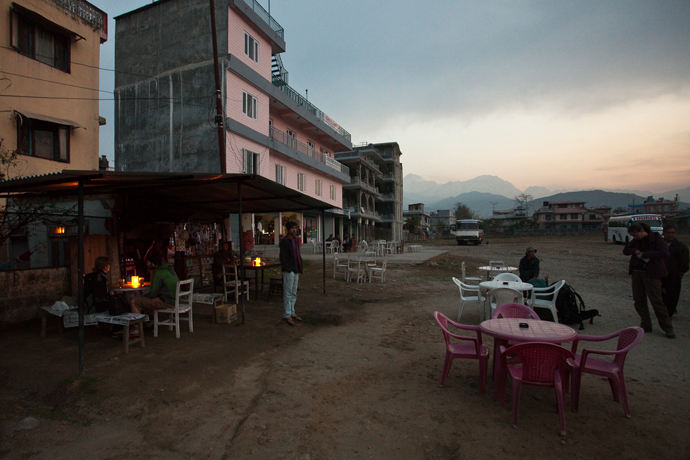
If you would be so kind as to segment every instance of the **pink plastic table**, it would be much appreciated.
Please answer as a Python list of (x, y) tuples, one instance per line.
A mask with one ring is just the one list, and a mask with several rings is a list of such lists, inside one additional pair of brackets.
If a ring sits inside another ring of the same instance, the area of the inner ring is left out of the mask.
[[(493, 359), (494, 385), (494, 400), (497, 400), (500, 386), (496, 380), (502, 373), (497, 371), (500, 364), (498, 356), (500, 346), (505, 345), (509, 342), (546, 342), (558, 344), (571, 341), (577, 336), (577, 332), (569, 326), (547, 321), (519, 318), (500, 318), (483, 321), (479, 326), (481, 333), (494, 337), (494, 355)], [(526, 323), (530, 326), (527, 328), (520, 328), (519, 323)]]

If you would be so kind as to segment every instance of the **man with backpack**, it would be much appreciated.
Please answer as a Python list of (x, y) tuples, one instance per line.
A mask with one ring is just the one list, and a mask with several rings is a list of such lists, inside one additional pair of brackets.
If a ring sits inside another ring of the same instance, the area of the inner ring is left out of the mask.
[(632, 289), (635, 308), (641, 319), (641, 326), (645, 332), (652, 332), (652, 324), (647, 301), (648, 297), (660, 326), (668, 338), (676, 338), (672, 323), (662, 297), (662, 279), (666, 277), (668, 273), (664, 261), (669, 254), (668, 246), (660, 235), (652, 231), (648, 224), (641, 222), (629, 226), (628, 233), (634, 238), (624, 247), (623, 254), (631, 256), (628, 271), (632, 278)]

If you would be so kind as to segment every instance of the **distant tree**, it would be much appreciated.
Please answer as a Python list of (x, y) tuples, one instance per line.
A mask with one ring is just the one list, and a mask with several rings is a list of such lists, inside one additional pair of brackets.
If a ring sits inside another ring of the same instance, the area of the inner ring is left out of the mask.
[(458, 201), (455, 206), (454, 212), (456, 220), (467, 219), (479, 219), (479, 215), (468, 206)]
[(447, 231), (446, 226), (443, 221), (439, 221), (436, 225), (435, 232), (440, 236), (444, 235), (446, 232)]
[(412, 234), (418, 234), (421, 223), (421, 217), (418, 215), (414, 215), (407, 217), (404, 226), (405, 230), (406, 229)]
[(534, 200), (534, 199), (533, 195), (523, 193), (514, 197), (513, 198), (517, 205), (525, 209), (525, 212), (528, 217), (529, 213), (529, 202)]

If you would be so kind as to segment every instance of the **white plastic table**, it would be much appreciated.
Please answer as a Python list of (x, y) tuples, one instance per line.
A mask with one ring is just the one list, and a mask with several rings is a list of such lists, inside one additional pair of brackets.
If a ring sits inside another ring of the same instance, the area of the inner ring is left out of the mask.
[(491, 272), (497, 272), (501, 273), (518, 271), (518, 267), (508, 266), (481, 266), (477, 268), (480, 270), (485, 270), (486, 272), (487, 282), (490, 278)]

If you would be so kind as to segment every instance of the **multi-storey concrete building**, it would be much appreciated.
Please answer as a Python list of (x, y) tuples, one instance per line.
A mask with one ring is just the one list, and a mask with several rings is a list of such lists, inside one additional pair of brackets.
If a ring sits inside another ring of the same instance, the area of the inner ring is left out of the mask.
[(335, 158), (349, 168), (350, 182), (343, 186), (343, 202), (344, 216), (336, 219), (336, 233), (348, 232), (358, 240), (365, 239), (370, 241), (379, 239), (394, 240), (402, 240), (403, 212), (402, 213), (403, 177), (402, 164), (400, 160), (401, 153), (399, 145), (393, 141), (388, 143), (364, 144), (349, 151), (336, 153)]
[(666, 200), (662, 197), (655, 200), (653, 196), (649, 196), (643, 203), (637, 204), (628, 204), (628, 213), (660, 214), (666, 218), (672, 218), (681, 213), (678, 195), (676, 195), (673, 201)]
[[(116, 18), (116, 75), (115, 166), (117, 170), (221, 172), (219, 145), (215, 122), (215, 82), (209, 2), (205, 0), (161, 0), (120, 16)], [(216, 21), (224, 123), (225, 169), (227, 173), (249, 173), (263, 176), (313, 197), (335, 208), (342, 207), (342, 184), (349, 182), (349, 169), (334, 159), (334, 152), (351, 149), (351, 136), (346, 130), (288, 85), (288, 75), (279, 56), (286, 48), (283, 29), (255, 0), (216, 0)], [(305, 242), (321, 236), (321, 214), (304, 212), (259, 216), (244, 216), (244, 229), (261, 225), (261, 235), (256, 239), (262, 243), (276, 243), (288, 219), (300, 222)]]
[(446, 231), (450, 231), (452, 225), (456, 223), (454, 212), (451, 210), (438, 210), (435, 212), (430, 212), (429, 223), (432, 232), (439, 234)]
[(0, 105), (0, 148), (4, 151), (17, 151), (16, 168), (9, 172), (9, 177), (36, 175), (71, 169), (98, 169), (99, 127), (106, 121), (99, 117), (99, 74), (100, 44), (108, 39), (107, 14), (85, 1), (81, 0), (0, 0), (0, 59), (2, 74)]
[(544, 202), (542, 208), (537, 211), (533, 214), (533, 218), (537, 223), (539, 229), (557, 229), (561, 230), (570, 229), (574, 230), (603, 228), (604, 220), (602, 212), (586, 208), (585, 202), (571, 201), (562, 201), (558, 202)]
[(416, 216), (420, 217), (419, 229), (423, 232), (429, 232), (430, 228), (430, 214), (424, 210), (424, 203), (416, 203), (408, 205), (408, 210), (404, 211), (403, 214), (404, 218)]

